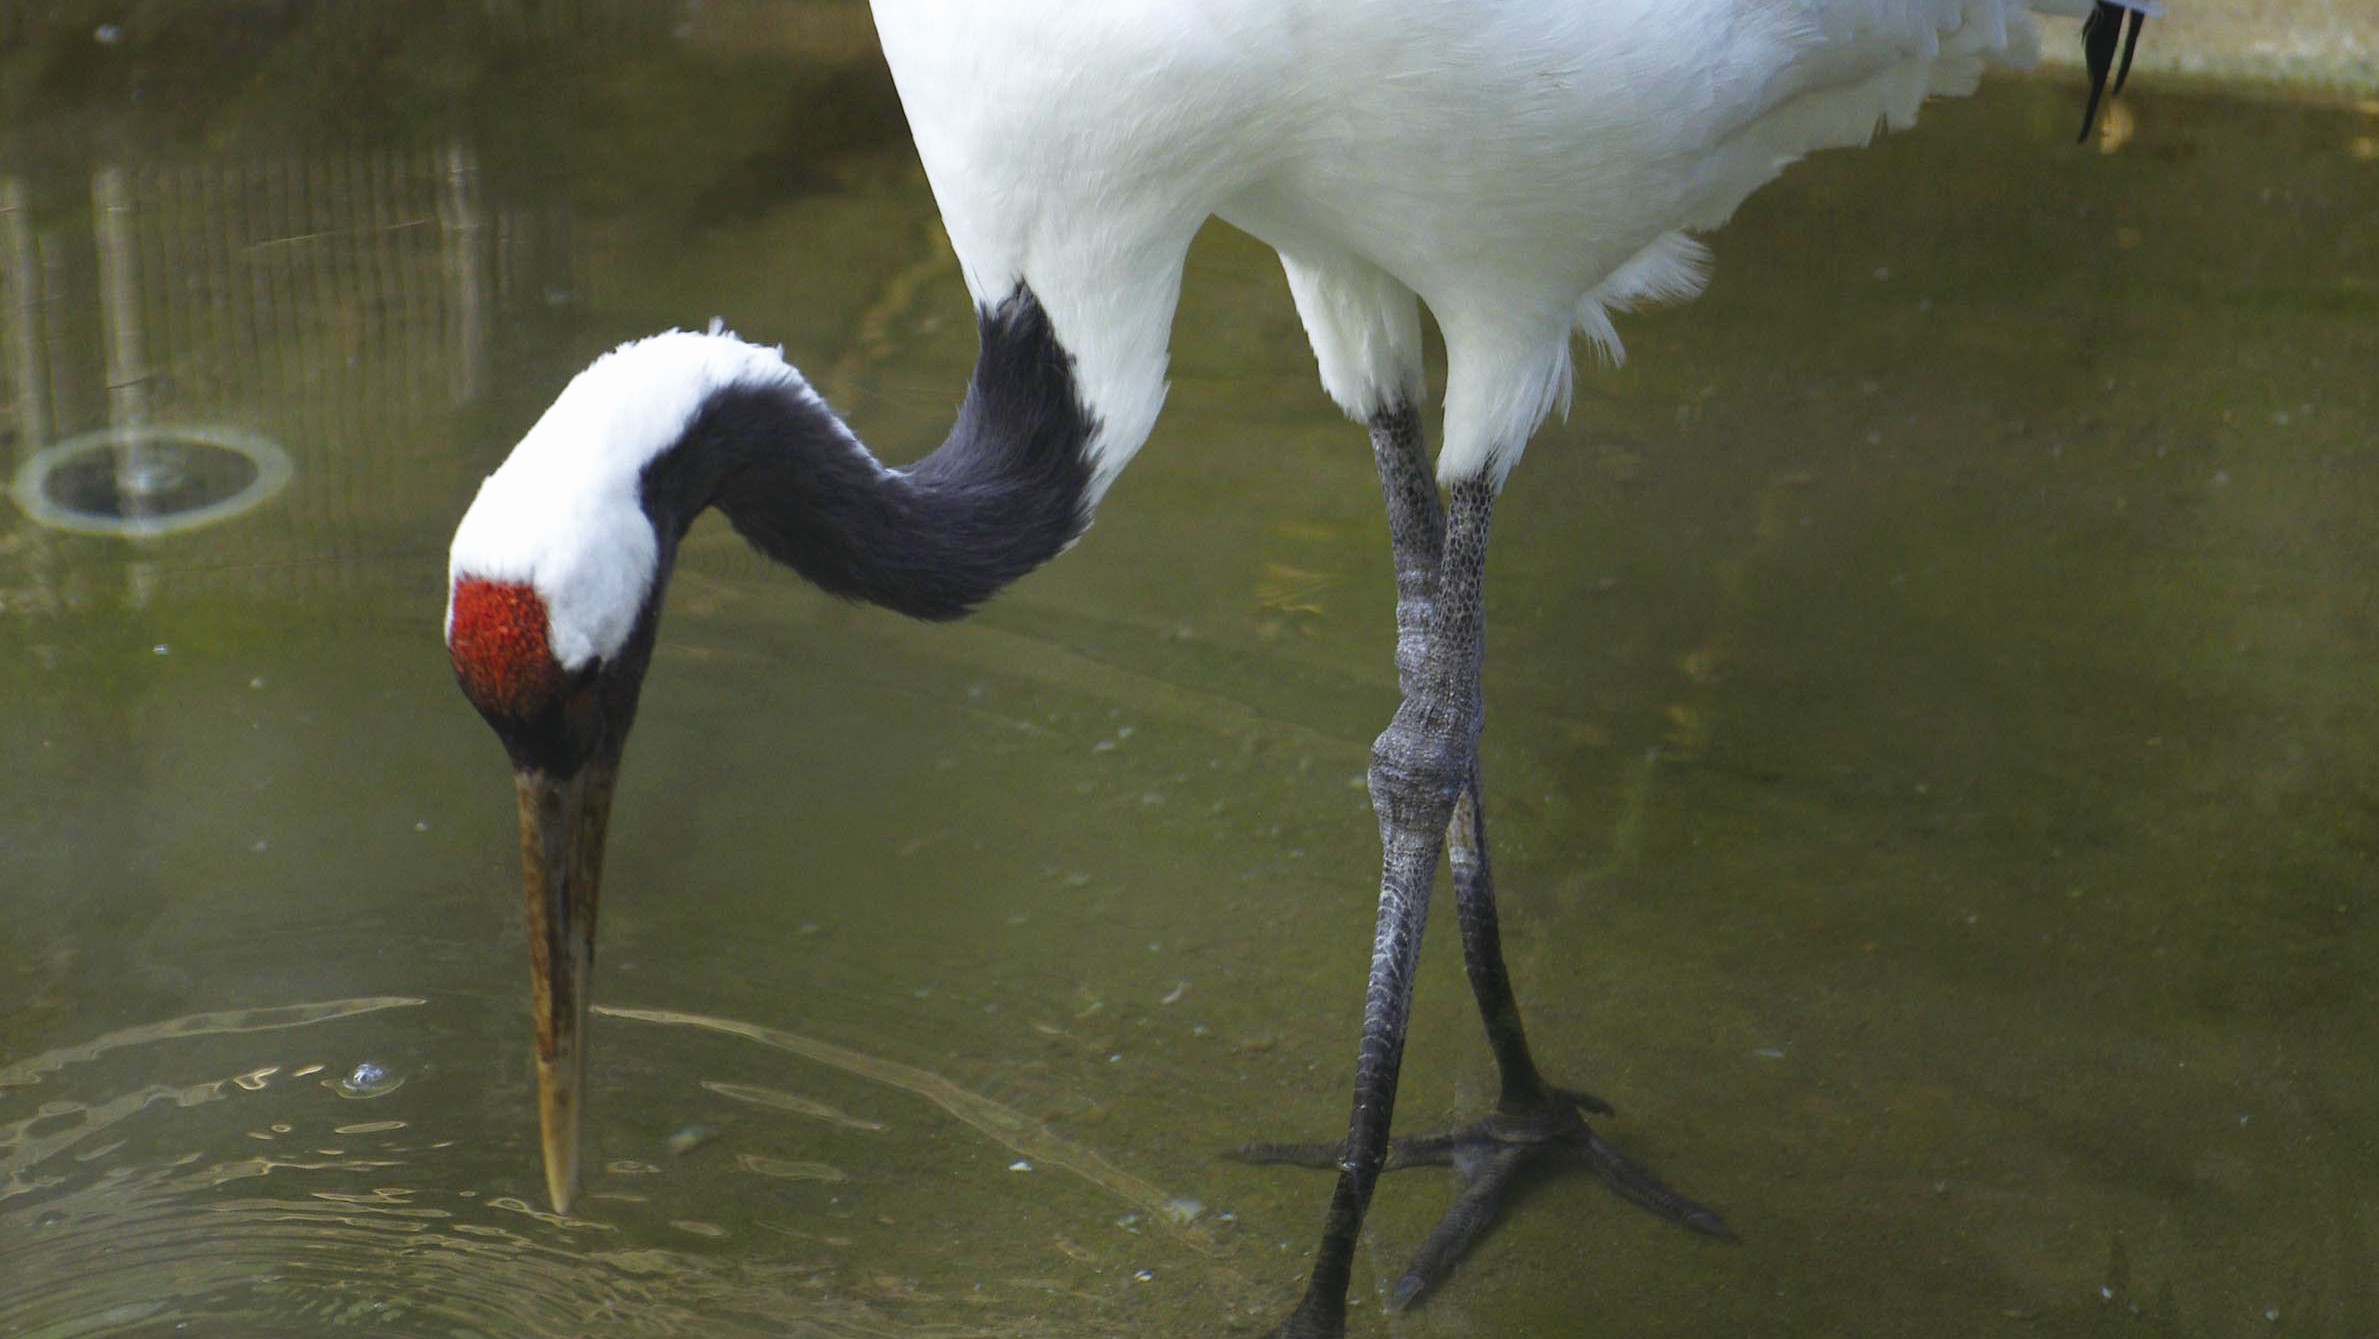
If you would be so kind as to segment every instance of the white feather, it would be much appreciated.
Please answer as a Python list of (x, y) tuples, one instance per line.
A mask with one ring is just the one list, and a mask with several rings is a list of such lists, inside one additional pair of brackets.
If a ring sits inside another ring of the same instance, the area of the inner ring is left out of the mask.
[(710, 394), (729, 385), (780, 385), (815, 399), (813, 392), (777, 349), (745, 343), (714, 324), (711, 333), (670, 332), (621, 345), (576, 376), (477, 493), (456, 531), (450, 551), (448, 631), (451, 636), (453, 583), (467, 577), (532, 585), (548, 607), (550, 651), (567, 670), (616, 653), (625, 644), (656, 576), (659, 542), (641, 505), (641, 473), (651, 460), (678, 440)]
[[(1925, 96), (1969, 92), (1985, 61), (2028, 61), (2036, 30), (2017, 0), (1475, 0), (874, 0), (877, 25), (944, 220), (977, 301), (995, 302), (1021, 281), (1039, 294), (1102, 427), (1092, 447), (1101, 492), (1147, 438), (1165, 394), (1166, 345), (1190, 237), (1217, 215), (1278, 248), (1330, 396), (1359, 419), (1422, 384), (1416, 295), (1438, 318), (1449, 354), (1440, 478), (1505, 475), (1544, 416), (1566, 402), (1573, 330), (1617, 357), (1613, 312), (1698, 291), (1704, 256), (1680, 231), (1716, 227), (1752, 191), (1807, 151), (1864, 143), (1880, 124), (1908, 125)], [(2080, 13), (2088, 0), (2044, 0), (2035, 8)]]

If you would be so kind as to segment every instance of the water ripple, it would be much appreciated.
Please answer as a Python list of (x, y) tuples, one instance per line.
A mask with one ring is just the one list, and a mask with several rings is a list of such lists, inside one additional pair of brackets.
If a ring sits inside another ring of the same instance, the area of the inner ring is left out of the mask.
[[(1066, 1139), (1041, 1122), (931, 1071), (764, 1025), (677, 1010), (598, 1005), (592, 1010), (598, 1015), (707, 1030), (745, 1038), (916, 1095), (1003, 1144), (1027, 1161), (1060, 1167), (1151, 1214), (1193, 1249), (1210, 1256), (1223, 1254), (1225, 1246), (1195, 1214), (1181, 1215), (1175, 1206), (1195, 1202), (1168, 1193), (1144, 1179), (1117, 1168), (1096, 1151)], [(748, 1086), (705, 1083), (707, 1089), (761, 1105), (788, 1106), (784, 1095)], [(794, 1098), (808, 1108), (819, 1105)]]
[(88, 1061), (125, 1046), (219, 1034), (269, 1031), (331, 1021), (394, 1008), (419, 1006), (427, 1002), (421, 997), (384, 996), (235, 1010), (210, 1011), (107, 1033), (91, 1041), (57, 1049), (0, 1068), (0, 1089), (35, 1083), (70, 1064)]
[[(113, 1032), (0, 1068), (0, 1334), (46, 1339), (192, 1325), (201, 1333), (311, 1333), (328, 1330), (487, 1335), (679, 1334), (847, 1337), (983, 1333), (915, 1319), (897, 1296), (853, 1287), (830, 1257), (741, 1258), (718, 1248), (726, 1229), (689, 1218), (677, 1226), (695, 1240), (684, 1250), (650, 1248), (614, 1224), (552, 1216), (516, 1198), (480, 1192), (471, 1143), (437, 1136), (458, 1105), (430, 1080), (409, 1085), (385, 1119), (353, 1122), (354, 1107), (305, 1078), (325, 1067), (245, 1052), (229, 1064), (199, 1037), (300, 1027), (425, 1002), (408, 996), (208, 1013)], [(184, 1042), (136, 1065), (75, 1067), (129, 1045)], [(220, 1075), (182, 1084), (153, 1081), (169, 1065), (221, 1064)], [(828, 1173), (786, 1163), (767, 1174), (821, 1177)]]
[[(297, 1171), (353, 1169), (348, 1160), (314, 1164), (253, 1160), (119, 1170), (34, 1212), (0, 1213), (0, 1276), (14, 1280), (0, 1299), (0, 1333), (59, 1336), (104, 1332), (159, 1315), (270, 1325), (272, 1329), (374, 1328), (393, 1333), (463, 1331), (499, 1335), (647, 1334), (878, 1336), (895, 1332), (884, 1318), (856, 1303), (826, 1299), (817, 1267), (794, 1263), (712, 1259), (660, 1249), (592, 1251), (552, 1238), (543, 1224), (456, 1223), (460, 1215), (485, 1215), (487, 1208), (449, 1192), (386, 1187), (365, 1196), (307, 1190)], [(256, 1182), (228, 1199), (204, 1193), (233, 1181)], [(899, 1333), (960, 1333), (902, 1326)]]

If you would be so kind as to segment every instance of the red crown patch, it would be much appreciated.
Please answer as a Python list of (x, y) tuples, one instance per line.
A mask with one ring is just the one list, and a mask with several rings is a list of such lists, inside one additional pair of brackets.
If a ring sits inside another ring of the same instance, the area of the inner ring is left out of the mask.
[(530, 585), (463, 578), (453, 585), (449, 646), (454, 668), (468, 698), (484, 712), (517, 717), (526, 716), (548, 701), (562, 687), (563, 671), (551, 652), (548, 637), (549, 615), (542, 599)]

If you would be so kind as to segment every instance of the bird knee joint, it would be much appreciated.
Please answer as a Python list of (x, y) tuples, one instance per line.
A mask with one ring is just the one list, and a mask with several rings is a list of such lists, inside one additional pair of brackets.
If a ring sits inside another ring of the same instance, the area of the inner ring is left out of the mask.
[(1425, 729), (1408, 722), (1403, 715), (1375, 740), (1367, 779), (1374, 803), (1384, 813), (1414, 809), (1416, 820), (1440, 808), (1449, 808), (1467, 781), (1475, 754), (1475, 732), (1463, 729)]

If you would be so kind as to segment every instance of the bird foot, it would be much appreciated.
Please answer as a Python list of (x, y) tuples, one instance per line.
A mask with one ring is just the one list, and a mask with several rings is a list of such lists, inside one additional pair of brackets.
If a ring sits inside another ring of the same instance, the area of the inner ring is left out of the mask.
[[(1671, 1189), (1643, 1165), (1618, 1151), (1594, 1132), (1585, 1115), (1613, 1115), (1612, 1107), (1586, 1092), (1547, 1088), (1537, 1100), (1508, 1103), (1484, 1118), (1453, 1130), (1391, 1139), (1382, 1172), (1420, 1166), (1445, 1166), (1454, 1170), (1458, 1183), (1454, 1200), (1417, 1253), (1389, 1299), (1390, 1310), (1404, 1310), (1442, 1282), (1462, 1255), (1496, 1223), (1521, 1172), (1548, 1154), (1564, 1153), (1578, 1157), (1615, 1193), (1654, 1214), (1696, 1232), (1730, 1241), (1738, 1239), (1717, 1212)], [(1229, 1155), (1243, 1162), (1337, 1169), (1345, 1159), (1343, 1143), (1258, 1143), (1239, 1146)], [(1298, 1339), (1331, 1332), (1299, 1327), (1302, 1310), (1274, 1334), (1280, 1339)]]

